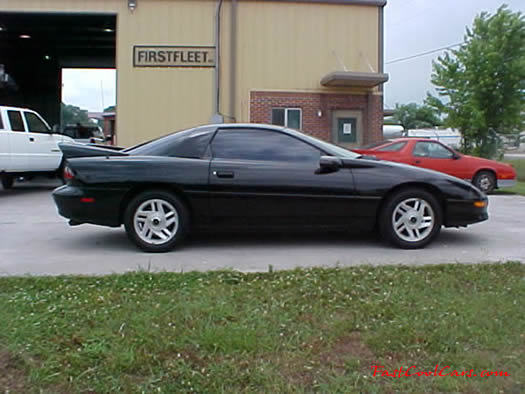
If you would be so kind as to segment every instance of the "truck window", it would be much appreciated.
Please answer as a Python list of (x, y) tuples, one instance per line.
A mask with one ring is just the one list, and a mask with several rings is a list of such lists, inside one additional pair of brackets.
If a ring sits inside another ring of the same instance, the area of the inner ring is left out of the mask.
[(24, 112), (25, 117), (29, 132), (40, 133), (49, 133), (49, 129), (45, 123), (35, 114), (30, 112)]
[(16, 111), (10, 110), (8, 112), (8, 116), (11, 126), (11, 130), (14, 131), (19, 131), (24, 132), (25, 130), (22, 118), (20, 111)]
[(2, 115), (0, 111), (0, 130), (3, 129), (4, 129), (3, 121), (2, 119)]

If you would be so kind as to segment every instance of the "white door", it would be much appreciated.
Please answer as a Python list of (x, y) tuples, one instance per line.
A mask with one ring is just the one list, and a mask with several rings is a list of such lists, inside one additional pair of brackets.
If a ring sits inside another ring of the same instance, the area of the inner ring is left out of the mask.
[(3, 111), (0, 110), (0, 172), (10, 170), (11, 167), (10, 152), (9, 129), (5, 126), (8, 122), (3, 120)]
[(12, 172), (23, 171), (28, 171), (27, 157), (30, 150), (30, 137), (26, 131), (25, 124), (20, 110), (6, 110), (7, 120), (11, 126), (6, 128), (11, 130), (8, 134), (9, 143), (11, 152), (10, 169)]
[(58, 147), (58, 140), (60, 136), (52, 134), (50, 127), (42, 120), (38, 114), (28, 111), (24, 111), (24, 118), (28, 132), (30, 142), (28, 156), (28, 167), (30, 171), (54, 171), (59, 167), (62, 156), (60, 149)]

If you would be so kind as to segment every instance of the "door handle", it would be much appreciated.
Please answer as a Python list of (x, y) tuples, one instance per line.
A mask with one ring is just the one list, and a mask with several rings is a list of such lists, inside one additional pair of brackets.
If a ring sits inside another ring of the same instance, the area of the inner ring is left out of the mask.
[(421, 160), (415, 160), (415, 164), (420, 164), (421, 162)]
[(213, 175), (214, 175), (219, 178), (234, 178), (234, 172), (232, 171), (213, 171)]
[(34, 138), (32, 137), (30, 137), (29, 140), (30, 142), (34, 142)]

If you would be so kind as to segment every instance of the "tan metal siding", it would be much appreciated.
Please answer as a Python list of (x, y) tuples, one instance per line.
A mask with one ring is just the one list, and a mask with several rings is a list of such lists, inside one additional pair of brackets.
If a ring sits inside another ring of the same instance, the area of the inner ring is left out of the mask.
[[(130, 145), (182, 128), (207, 122), (212, 114), (213, 69), (149, 68), (133, 68), (132, 49), (134, 45), (214, 45), (215, 0), (139, 0), (137, 9), (132, 13), (127, 9), (127, 0), (0, 0), (0, 10), (60, 12), (105, 12), (117, 14), (117, 131), (119, 144)], [(379, 71), (378, 57), (379, 7), (312, 3), (265, 2), (240, 0), (238, 4), (237, 78), (235, 97), (235, 117), (237, 121), (248, 121), (250, 90), (345, 92), (357, 90), (323, 88), (318, 82), (326, 73), (343, 69), (333, 53), (334, 49), (350, 71), (373, 71)], [(231, 116), (229, 90), (230, 2), (225, 1), (222, 14), (222, 35), (221, 112)]]

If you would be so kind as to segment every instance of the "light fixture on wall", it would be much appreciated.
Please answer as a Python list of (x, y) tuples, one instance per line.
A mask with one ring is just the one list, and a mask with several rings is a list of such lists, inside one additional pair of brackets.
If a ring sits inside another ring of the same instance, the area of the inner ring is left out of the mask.
[(323, 114), (321, 109), (320, 108), (317, 112), (317, 116), (320, 117), (322, 117)]
[(132, 13), (137, 7), (137, 1), (139, 0), (128, 0), (128, 8)]

